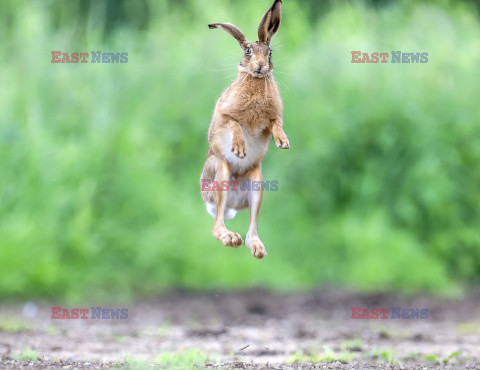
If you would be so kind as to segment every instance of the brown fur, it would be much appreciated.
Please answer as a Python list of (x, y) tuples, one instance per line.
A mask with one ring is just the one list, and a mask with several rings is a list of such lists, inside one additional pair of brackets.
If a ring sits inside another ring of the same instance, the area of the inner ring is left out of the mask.
[(242, 48), (244, 47), (247, 42), (246, 38), (243, 32), (235, 26), (233, 24), (225, 23), (217, 23), (213, 24), (209, 24), (208, 27), (211, 29), (220, 28), (224, 30), (234, 37), (239, 43)]
[[(219, 182), (246, 179), (254, 181), (262, 181), (261, 163), (268, 149), (269, 140), (272, 135), (278, 148), (289, 149), (288, 139), (283, 130), (283, 107), (278, 87), (272, 75), (273, 68), (269, 43), (277, 31), (281, 21), (281, 0), (276, 0), (264, 16), (259, 27), (260, 42), (252, 43), (247, 41), (241, 31), (233, 25), (224, 23), (210, 24), (209, 28), (223, 28), (237, 40), (244, 51), (244, 56), (240, 63), (238, 76), (232, 85), (223, 92), (216, 105), (208, 134), (209, 149), (201, 178)], [(251, 211), (250, 227), (246, 239), (246, 244), (256, 258), (263, 258), (266, 254), (265, 248), (258, 236), (256, 223), (263, 195), (261, 191), (238, 192), (230, 191), (202, 191), (202, 196), (205, 202), (215, 206), (215, 219), (212, 234), (225, 245), (237, 247), (243, 243), (242, 237), (226, 228), (224, 221), (225, 209), (241, 210), (248, 207)]]
[(276, 0), (268, 11), (264, 15), (260, 23), (258, 31), (259, 42), (269, 45), (271, 41), (271, 39), (276, 33), (280, 27), (282, 10), (282, 0)]

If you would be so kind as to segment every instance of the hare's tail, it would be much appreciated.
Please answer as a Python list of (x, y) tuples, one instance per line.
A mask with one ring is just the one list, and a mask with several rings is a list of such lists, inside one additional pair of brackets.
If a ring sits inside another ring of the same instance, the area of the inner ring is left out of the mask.
[[(235, 209), (231, 208), (225, 208), (224, 215), (224, 219), (227, 221), (232, 219), (235, 218), (238, 212)], [(214, 218), (215, 218), (216, 212), (216, 205), (212, 203), (206, 203), (206, 208), (208, 213)]]

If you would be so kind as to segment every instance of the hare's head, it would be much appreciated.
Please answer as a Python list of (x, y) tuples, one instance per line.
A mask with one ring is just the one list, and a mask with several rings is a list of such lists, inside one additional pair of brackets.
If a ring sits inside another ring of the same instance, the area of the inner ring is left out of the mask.
[(272, 52), (270, 48), (271, 41), (277, 32), (281, 23), (282, 13), (282, 0), (275, 0), (273, 4), (265, 14), (261, 20), (258, 30), (258, 35), (259, 41), (255, 42), (249, 42), (242, 31), (234, 25), (229, 23), (217, 23), (208, 25), (210, 29), (219, 28), (223, 29), (235, 38), (238, 42), (244, 53), (244, 55), (239, 66), (240, 71), (246, 72), (255, 77), (261, 78), (266, 76), (273, 71), (273, 65), (271, 59)]

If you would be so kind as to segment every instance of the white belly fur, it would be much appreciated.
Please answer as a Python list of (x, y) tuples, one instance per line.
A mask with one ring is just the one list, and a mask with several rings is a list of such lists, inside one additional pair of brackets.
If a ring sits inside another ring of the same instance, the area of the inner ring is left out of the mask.
[(239, 159), (232, 151), (232, 138), (233, 134), (230, 132), (227, 133), (228, 137), (224, 140), (225, 146), (223, 149), (223, 154), (230, 166), (232, 172), (239, 175), (243, 174), (247, 170), (251, 168), (254, 164), (263, 159), (268, 149), (270, 139), (269, 136), (265, 137), (261, 135), (256, 135), (254, 136), (243, 129), (243, 133), (246, 150), (246, 157)]
[[(252, 135), (244, 130), (243, 133), (246, 150), (246, 157), (241, 159), (234, 155), (232, 151), (232, 139), (233, 135), (230, 131), (226, 133), (226, 137), (223, 141), (225, 144), (222, 151), (224, 157), (227, 161), (233, 174), (237, 175), (241, 175), (249, 169), (256, 163), (262, 160), (266, 154), (268, 149), (270, 138), (269, 136), (265, 137), (260, 134), (256, 135)], [(244, 208), (248, 197), (248, 191), (239, 191), (228, 191), (226, 203), (225, 217), (226, 221), (235, 217), (238, 209)], [(214, 216), (215, 206), (211, 204), (207, 204), (207, 209), (212, 216)]]

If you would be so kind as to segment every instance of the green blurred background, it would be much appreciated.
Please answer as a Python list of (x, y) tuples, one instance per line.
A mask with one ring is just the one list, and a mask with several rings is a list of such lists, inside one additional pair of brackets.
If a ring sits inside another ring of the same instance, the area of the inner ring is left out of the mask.
[[(266, 193), (259, 221), (259, 233), (270, 254), (262, 261), (254, 260), (245, 246), (235, 250), (224, 247), (210, 235), (213, 220), (206, 212), (199, 193), (199, 178), (207, 150), (206, 135), (216, 98), (234, 79), (242, 53), (234, 39), (224, 32), (208, 30), (208, 22), (232, 22), (255, 42), (258, 23), (271, 0), (152, 0), (38, 1), (3, 0), (0, 4), (0, 293), (2, 299), (43, 298), (77, 301), (88, 298), (129, 299), (169, 288), (220, 289), (263, 287), (279, 290), (307, 289), (322, 286), (344, 286), (362, 290), (430, 291), (440, 295), (457, 292), (480, 281), (480, 90), (479, 79), (480, 41), (479, 2), (433, 1), (284, 1), (284, 21), (272, 44), (276, 76), (285, 104), (285, 126), (292, 148), (282, 152), (272, 145), (263, 165), (265, 180), (279, 180), (279, 191)], [(351, 50), (370, 52), (429, 52), (427, 64), (351, 64)], [(51, 64), (51, 50), (66, 52), (128, 52), (128, 64)], [(226, 225), (245, 236), (250, 213), (244, 212)]]

